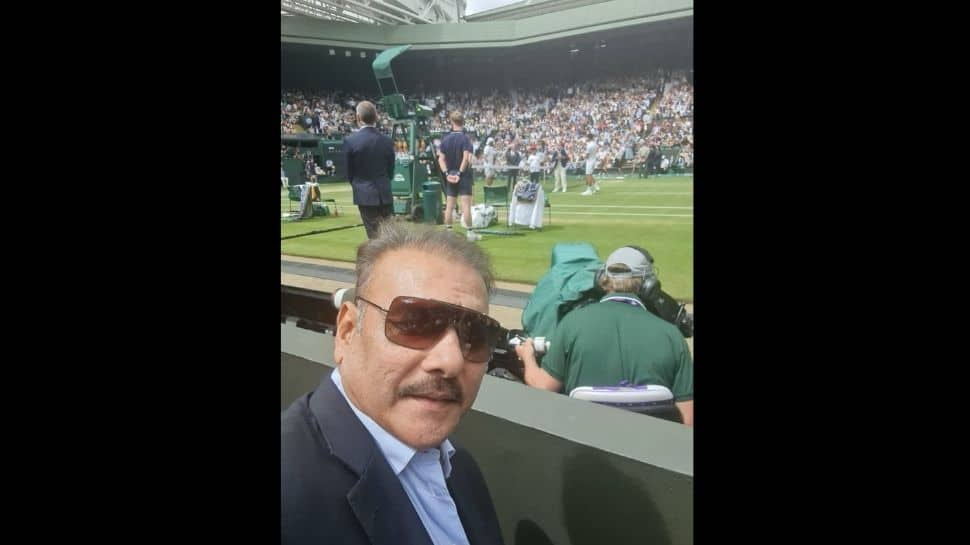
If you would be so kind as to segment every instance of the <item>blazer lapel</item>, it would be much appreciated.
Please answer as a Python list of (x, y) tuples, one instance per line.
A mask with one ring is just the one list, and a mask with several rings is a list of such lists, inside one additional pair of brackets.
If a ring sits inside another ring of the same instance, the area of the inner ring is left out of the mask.
[(373, 545), (398, 545), (402, 544), (429, 545), (433, 544), (397, 477), (393, 473), (381, 455), (367, 469), (356, 486), (348, 493), (347, 498), (354, 512), (370, 539)]
[(358, 483), (346, 494), (349, 504), (373, 545), (399, 545), (403, 543), (418, 545), (434, 545), (396, 475), (392, 471), (379, 448), (327, 374), (310, 399), (310, 408), (319, 423), (329, 450), (359, 477)]
[(461, 479), (462, 472), (453, 467), (452, 472), (452, 478), (448, 478), (448, 488), (456, 505), (460, 520), (471, 545), (484, 545), (492, 542), (487, 538), (492, 534), (484, 522), (492, 520), (492, 515), (481, 512), (477, 503), (471, 495), (471, 487)]

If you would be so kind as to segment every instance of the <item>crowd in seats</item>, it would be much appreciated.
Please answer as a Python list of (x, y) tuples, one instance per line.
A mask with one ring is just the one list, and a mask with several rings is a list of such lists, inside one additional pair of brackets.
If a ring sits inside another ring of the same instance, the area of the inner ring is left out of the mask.
[[(445, 132), (451, 129), (446, 116), (456, 109), (464, 114), (466, 131), (473, 134), (476, 148), (484, 147), (486, 137), (494, 136), (498, 167), (503, 166), (506, 148), (513, 142), (525, 158), (534, 150), (551, 152), (562, 141), (572, 161), (566, 168), (580, 168), (585, 160), (586, 135), (593, 134), (598, 144), (597, 172), (616, 171), (623, 167), (632, 169), (646, 161), (652, 147), (664, 152), (658, 163), (662, 170), (691, 168), (693, 164), (693, 87), (683, 72), (650, 73), (586, 82), (567, 87), (552, 85), (537, 89), (514, 89), (507, 91), (470, 89), (466, 91), (442, 93), (427, 92), (413, 97), (434, 110), (432, 130)], [(330, 138), (341, 138), (354, 130), (354, 108), (358, 100), (369, 100), (378, 105), (380, 130), (390, 134), (391, 121), (379, 105), (380, 96), (330, 91), (284, 90), (281, 96), (281, 134), (304, 131)]]
[[(291, 134), (299, 132), (307, 132), (337, 139), (351, 133), (355, 126), (354, 108), (358, 100), (351, 94), (342, 91), (284, 90), (281, 94), (281, 134)], [(373, 96), (367, 99), (374, 100)]]

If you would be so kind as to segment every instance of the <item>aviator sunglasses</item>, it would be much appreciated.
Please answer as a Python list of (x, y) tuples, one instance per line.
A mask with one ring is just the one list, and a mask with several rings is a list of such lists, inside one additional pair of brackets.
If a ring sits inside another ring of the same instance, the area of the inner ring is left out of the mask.
[(450, 326), (454, 326), (460, 341), (463, 357), (471, 362), (482, 363), (489, 361), (502, 333), (503, 329), (497, 321), (486, 315), (470, 309), (437, 300), (406, 296), (397, 296), (391, 302), (390, 307), (386, 309), (358, 295), (355, 300), (359, 299), (380, 310), (385, 314), (385, 335), (388, 340), (398, 345), (413, 349), (427, 349), (437, 343)]

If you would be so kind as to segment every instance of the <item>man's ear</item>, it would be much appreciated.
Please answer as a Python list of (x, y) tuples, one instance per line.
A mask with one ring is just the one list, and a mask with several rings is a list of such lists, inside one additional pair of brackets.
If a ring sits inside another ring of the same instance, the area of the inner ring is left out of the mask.
[(336, 327), (334, 345), (334, 362), (339, 365), (342, 361), (349, 348), (355, 329), (358, 317), (358, 311), (356, 306), (350, 302), (343, 302), (336, 318)]

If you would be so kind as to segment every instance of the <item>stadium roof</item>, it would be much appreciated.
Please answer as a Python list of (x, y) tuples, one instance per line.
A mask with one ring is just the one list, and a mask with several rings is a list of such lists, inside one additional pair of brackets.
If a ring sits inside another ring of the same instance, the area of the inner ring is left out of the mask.
[(466, 0), (281, 0), (281, 15), (289, 15), (298, 14), (333, 21), (385, 25), (444, 23), (457, 22), (464, 15)]
[[(517, 20), (523, 18), (546, 14), (572, 8), (605, 2), (609, 0), (468, 0), (470, 4), (468, 14), (462, 19), (471, 22)], [(485, 8), (480, 10), (472, 9), (473, 5)]]
[(543, 14), (579, 6), (599, 3), (607, 0), (281, 0), (281, 15), (301, 15), (333, 21), (382, 25), (421, 24), (511, 20)]

